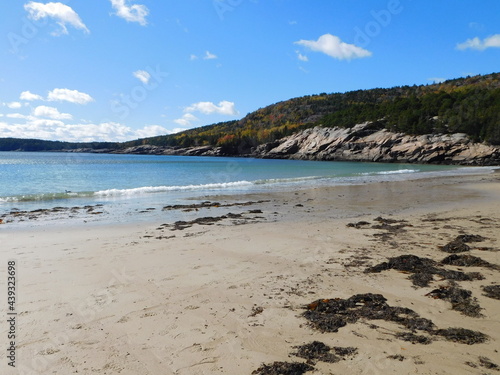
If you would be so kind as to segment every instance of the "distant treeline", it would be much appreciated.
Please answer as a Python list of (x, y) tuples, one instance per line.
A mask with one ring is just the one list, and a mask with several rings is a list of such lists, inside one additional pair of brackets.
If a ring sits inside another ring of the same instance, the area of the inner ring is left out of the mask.
[[(279, 139), (303, 129), (316, 126), (331, 127), (351, 127), (361, 122), (372, 121), (376, 127), (409, 134), (456, 133), (467, 133), (473, 140), (498, 145), (500, 144), (500, 73), (488, 75), (460, 78), (437, 84), (417, 86), (405, 86), (383, 89), (360, 90), (342, 93), (312, 95), (292, 99), (274, 104), (251, 113), (240, 120), (224, 122), (189, 130), (175, 134), (148, 138), (122, 143), (80, 143), (54, 142), (12, 139), (0, 139), (0, 150), (14, 150), (19, 149), (30, 151), (89, 148), (94, 149), (104, 148), (113, 149), (149, 144), (158, 146), (189, 147), (209, 145), (222, 147), (225, 153), (232, 154), (248, 153), (252, 147)], [(16, 146), (22, 140), (22, 147)]]
[(9, 138), (0, 138), (0, 151), (57, 151), (66, 150), (89, 149), (95, 150), (106, 149), (116, 149), (120, 147), (120, 144), (115, 142), (102, 142), (80, 143), (52, 141), (33, 139)]

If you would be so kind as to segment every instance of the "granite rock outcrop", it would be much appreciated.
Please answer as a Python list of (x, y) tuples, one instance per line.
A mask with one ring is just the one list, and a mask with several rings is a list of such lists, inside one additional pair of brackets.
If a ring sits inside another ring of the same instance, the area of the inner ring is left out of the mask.
[(261, 145), (254, 150), (253, 155), (257, 157), (268, 158), (283, 158), (308, 160), (364, 161), (377, 162), (428, 163), (467, 165), (500, 165), (500, 148), (489, 145), (473, 142), (467, 135), (459, 133), (449, 134), (408, 135), (401, 133), (394, 133), (384, 129), (378, 129), (371, 123), (363, 123), (350, 128), (332, 128), (316, 127), (304, 130), (274, 142)]

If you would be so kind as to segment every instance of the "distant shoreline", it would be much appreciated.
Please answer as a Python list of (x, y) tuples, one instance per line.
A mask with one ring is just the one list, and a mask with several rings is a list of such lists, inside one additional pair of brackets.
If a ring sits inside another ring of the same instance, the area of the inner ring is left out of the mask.
[(147, 144), (119, 149), (113, 148), (94, 149), (90, 148), (62, 149), (58, 152), (109, 154), (162, 155), (193, 156), (248, 157), (271, 159), (289, 159), (327, 161), (351, 161), (374, 162), (453, 165), (476, 166), (489, 166), (500, 165), (500, 148), (482, 143), (473, 142), (467, 135), (459, 133), (453, 134), (431, 134), (416, 136), (412, 136), (400, 133), (394, 133), (374, 126), (368, 122), (349, 128), (331, 128), (317, 127), (304, 130), (278, 140), (260, 145), (249, 150), (243, 149), (233, 153), (227, 153), (224, 148), (211, 146), (185, 147), (158, 146)]

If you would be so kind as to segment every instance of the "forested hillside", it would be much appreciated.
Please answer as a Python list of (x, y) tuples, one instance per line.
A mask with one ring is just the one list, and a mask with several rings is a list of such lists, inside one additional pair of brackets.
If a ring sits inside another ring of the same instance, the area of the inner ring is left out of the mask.
[(145, 139), (126, 143), (127, 147), (143, 144), (189, 147), (206, 145), (221, 146), (234, 153), (241, 153), (257, 145), (278, 139), (302, 129), (315, 126), (336, 127), (351, 127), (364, 121), (377, 121), (377, 126), (384, 127), (392, 131), (410, 134), (451, 133), (466, 133), (475, 140), (500, 145), (500, 73), (483, 76), (477, 76), (450, 80), (443, 83), (423, 86), (406, 86), (383, 89), (362, 90), (342, 93), (311, 95), (280, 102), (258, 110), (237, 121), (232, 121), (203, 127), (172, 135)]
[(22, 149), (27, 151), (41, 149), (46, 145), (46, 150), (87, 148), (95, 149), (100, 148), (117, 149), (142, 145), (181, 147), (189, 147), (209, 145), (222, 147), (225, 154), (238, 154), (247, 153), (252, 147), (279, 139), (303, 129), (316, 126), (333, 127), (350, 127), (366, 121), (375, 121), (374, 126), (413, 135), (443, 133), (466, 133), (476, 141), (490, 143), (496, 145), (500, 144), (500, 72), (494, 74), (455, 79), (438, 84), (419, 86), (404, 86), (385, 89), (380, 88), (340, 93), (312, 95), (292, 99), (271, 105), (251, 113), (240, 120), (225, 122), (189, 130), (180, 133), (137, 140), (118, 144), (110, 143), (72, 144), (64, 142), (22, 141), (25, 145), (21, 147), (15, 147), (22, 140), (0, 139), (0, 150)]

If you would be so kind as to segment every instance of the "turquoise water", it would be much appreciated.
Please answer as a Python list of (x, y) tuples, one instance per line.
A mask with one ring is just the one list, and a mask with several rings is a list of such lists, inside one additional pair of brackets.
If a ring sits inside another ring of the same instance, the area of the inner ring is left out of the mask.
[(22, 210), (60, 206), (70, 206), (102, 204), (108, 207), (121, 207), (122, 212), (139, 207), (172, 204), (189, 198), (204, 197), (211, 194), (239, 194), (283, 189), (290, 190), (322, 185), (353, 184), (375, 181), (415, 178), (438, 174), (463, 173), (474, 169), (447, 166), (346, 162), (325, 162), (236, 158), (97, 154), (0, 152), (0, 213), (16, 208)]

